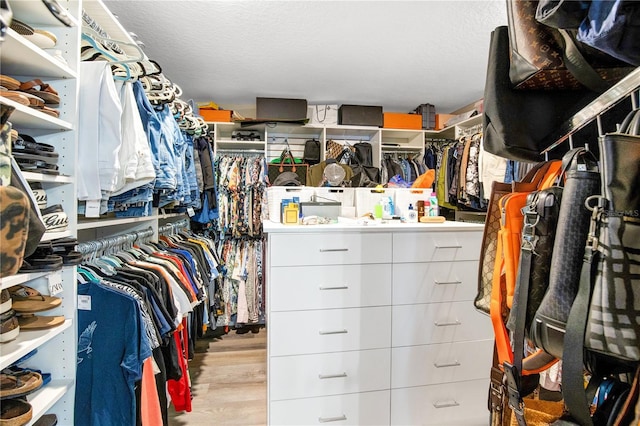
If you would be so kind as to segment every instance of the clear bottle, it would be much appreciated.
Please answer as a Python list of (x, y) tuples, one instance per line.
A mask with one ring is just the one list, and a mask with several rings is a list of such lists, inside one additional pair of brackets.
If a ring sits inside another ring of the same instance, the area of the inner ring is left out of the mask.
[(429, 211), (429, 216), (439, 216), (439, 209), (437, 196), (435, 192), (432, 192), (429, 201), (430, 206)]

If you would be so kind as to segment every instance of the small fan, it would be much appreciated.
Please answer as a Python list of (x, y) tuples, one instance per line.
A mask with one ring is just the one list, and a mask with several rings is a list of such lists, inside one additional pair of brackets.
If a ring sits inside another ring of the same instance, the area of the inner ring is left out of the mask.
[(323, 172), (323, 175), (328, 184), (333, 187), (340, 186), (343, 182), (345, 178), (346, 174), (345, 170), (339, 164), (335, 163), (327, 164)]

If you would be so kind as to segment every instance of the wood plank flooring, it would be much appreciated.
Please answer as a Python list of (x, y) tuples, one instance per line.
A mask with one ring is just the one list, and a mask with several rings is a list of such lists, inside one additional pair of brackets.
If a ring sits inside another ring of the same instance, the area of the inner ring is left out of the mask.
[(194, 359), (190, 361), (189, 368), (192, 385), (192, 412), (177, 413), (169, 407), (169, 425), (174, 426), (186, 426), (213, 425), (217, 426), (236, 425), (248, 426), (253, 425), (266, 425), (266, 347), (267, 337), (265, 328), (261, 328), (259, 333), (236, 334), (234, 330), (220, 338), (206, 337), (197, 341)]

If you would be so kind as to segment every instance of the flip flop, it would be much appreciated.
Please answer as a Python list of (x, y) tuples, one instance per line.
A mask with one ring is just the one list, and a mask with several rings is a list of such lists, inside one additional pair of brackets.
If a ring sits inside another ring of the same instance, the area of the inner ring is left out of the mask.
[(11, 20), (10, 28), (15, 31), (19, 34), (23, 36), (29, 36), (34, 34), (35, 30), (29, 25), (25, 23), (14, 18), (14, 19)]
[(23, 92), (7, 90), (0, 90), (0, 96), (25, 106), (30, 106), (30, 101), (28, 97)]
[(11, 77), (6, 75), (0, 74), (0, 85), (8, 90), (18, 90), (20, 86), (20, 82), (17, 80)]
[(13, 308), (17, 313), (28, 313), (39, 312), (49, 310), (60, 306), (62, 301), (61, 298), (43, 295), (36, 290), (30, 287), (22, 285), (18, 285), (10, 288), (9, 290), (11, 295)]
[(29, 106), (32, 108), (36, 109), (40, 109), (44, 107), (45, 103), (43, 99), (37, 96), (24, 92), (20, 92), (22, 95), (27, 97), (30, 103)]
[(56, 118), (59, 118), (60, 114), (61, 113), (57, 110), (44, 105), (40, 111), (48, 115), (52, 116)]
[(21, 329), (26, 331), (31, 330), (37, 330), (54, 328), (63, 324), (65, 320), (65, 316), (38, 316), (31, 314), (25, 314), (23, 315), (18, 315), (18, 321)]
[(43, 382), (41, 374), (31, 371), (23, 371), (25, 372), (8, 373), (0, 373), (0, 398), (5, 404), (5, 399), (10, 398), (14, 398), (27, 395), (38, 389), (42, 386)]
[(31, 404), (25, 400), (20, 398), (5, 399), (0, 406), (0, 423), (4, 425), (14, 426), (27, 424), (32, 418), (33, 412)]
[(61, 256), (63, 260), (63, 265), (77, 265), (81, 263), (83, 258), (82, 253), (76, 250), (77, 243), (77, 239), (72, 237), (68, 237), (70, 238), (65, 238), (51, 241), (53, 254)]
[(33, 160), (16, 158), (19, 168), (23, 171), (28, 171), (36, 173), (55, 175), (59, 175), (58, 166), (55, 164), (51, 164), (44, 161), (38, 160)]
[(63, 262), (61, 256), (54, 255), (50, 255), (43, 258), (34, 258), (24, 259), (21, 267), (18, 272), (24, 273), (35, 272), (54, 271), (62, 268)]
[(46, 83), (39, 79), (34, 79), (29, 81), (20, 83), (20, 91), (32, 94), (39, 97), (43, 99), (47, 105), (52, 105), (56, 106), (60, 104), (60, 98), (57, 91), (50, 85)]

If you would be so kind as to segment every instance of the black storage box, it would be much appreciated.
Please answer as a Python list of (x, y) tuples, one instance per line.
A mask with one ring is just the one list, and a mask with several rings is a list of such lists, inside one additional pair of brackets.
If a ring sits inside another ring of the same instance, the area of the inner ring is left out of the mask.
[(307, 103), (306, 99), (269, 98), (261, 97), (256, 97), (256, 115), (258, 120), (289, 121), (297, 121), (306, 120), (307, 116)]
[(421, 104), (413, 111), (417, 114), (422, 114), (422, 130), (434, 130), (436, 127), (436, 110), (434, 105), (430, 104)]
[(338, 109), (338, 123), (342, 125), (374, 126), (379, 127), (383, 127), (383, 107), (381, 106), (342, 105)]

